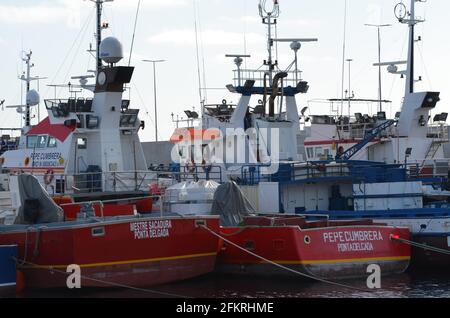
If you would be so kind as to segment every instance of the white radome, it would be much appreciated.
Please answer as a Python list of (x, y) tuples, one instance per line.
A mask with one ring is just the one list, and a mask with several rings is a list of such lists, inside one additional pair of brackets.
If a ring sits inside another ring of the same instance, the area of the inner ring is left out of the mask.
[(39, 93), (35, 90), (30, 90), (27, 94), (26, 98), (26, 102), (28, 106), (34, 106), (39, 105), (40, 101), (40, 97)]
[(122, 45), (118, 39), (114, 37), (107, 37), (101, 42), (100, 49), (100, 58), (105, 62), (110, 64), (117, 63), (121, 60), (122, 60), (124, 56), (123, 53), (123, 49)]

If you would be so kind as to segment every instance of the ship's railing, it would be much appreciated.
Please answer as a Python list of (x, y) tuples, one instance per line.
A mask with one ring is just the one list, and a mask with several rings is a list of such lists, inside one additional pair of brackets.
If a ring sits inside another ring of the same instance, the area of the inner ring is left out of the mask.
[(334, 179), (339, 180), (352, 178), (354, 179), (363, 177), (357, 172), (351, 171), (348, 165), (344, 163), (340, 164), (328, 165), (324, 162), (318, 162), (316, 163), (300, 163), (281, 164), (278, 171), (273, 174), (264, 174), (264, 170), (268, 166), (260, 165), (246, 165), (241, 168), (241, 178), (240, 183), (246, 185), (256, 185), (262, 182), (311, 182), (321, 180), (329, 180)]
[(427, 137), (439, 140), (441, 140), (444, 142), (449, 142), (450, 140), (449, 126), (445, 125), (429, 125), (428, 130)]
[[(138, 201), (151, 199), (153, 202), (158, 202), (158, 209), (154, 209), (153, 206), (151, 211), (145, 211), (146, 213), (159, 212), (161, 218), (165, 213), (163, 202), (164, 204), (164, 196), (160, 195), (146, 195), (148, 196), (133, 197), (120, 199), (106, 200), (98, 200), (77, 202), (60, 204), (58, 205), (64, 209), (64, 207), (80, 207), (79, 213), (85, 213), (87, 214), (83, 216), (86, 217), (97, 217), (96, 212), (94, 207), (97, 206), (99, 207), (100, 216), (99, 217), (103, 219), (105, 218), (105, 205), (112, 204), (134, 203)], [(89, 215), (84, 211), (83, 206), (87, 206), (90, 211), (93, 215)]]
[[(336, 126), (337, 131), (339, 139), (364, 139), (367, 132), (369, 132), (387, 120), (381, 119), (375, 116), (371, 117), (366, 115), (359, 118), (354, 117), (330, 116), (312, 116), (312, 124), (321, 125), (329, 125)], [(383, 136), (395, 135), (395, 127), (391, 127), (380, 134), (383, 138)]]
[(358, 123), (344, 124), (339, 123), (336, 125), (339, 133), (339, 137), (342, 139), (363, 139), (368, 131), (369, 131), (375, 127), (375, 124), (372, 123), (368, 124), (366, 123), (362, 124)]
[(190, 166), (182, 167), (178, 170), (165, 170), (161, 168), (159, 171), (149, 171), (115, 172), (94, 172), (71, 174), (63, 174), (51, 173), (51, 169), (46, 173), (32, 173), (44, 186), (48, 192), (52, 195), (81, 194), (104, 192), (148, 192), (152, 185), (158, 184), (162, 180), (168, 186), (181, 182), (188, 181), (211, 180), (222, 182), (223, 178), (222, 168), (220, 166), (208, 165), (194, 165)]
[[(405, 181), (409, 179), (418, 179), (419, 177), (415, 172), (411, 165), (406, 168), (402, 165), (398, 164), (393, 165), (377, 163), (368, 163), (353, 161), (341, 161), (335, 162), (327, 161), (317, 162), (280, 164), (278, 172), (271, 174), (265, 173), (265, 166), (261, 165), (246, 165), (241, 168), (240, 184), (245, 185), (256, 185), (262, 182), (298, 183), (337, 182), (367, 182), (371, 183), (388, 182), (396, 182)], [(440, 177), (435, 175), (430, 175), (428, 182), (441, 181), (445, 175), (441, 174)], [(421, 180), (427, 181), (424, 176), (420, 176)]]
[(32, 173), (44, 186), (48, 192), (52, 195), (79, 194), (102, 192), (121, 192), (144, 191), (148, 191), (150, 183), (157, 181), (157, 177), (153, 172), (149, 171), (117, 172), (91, 172), (71, 174), (63, 174), (53, 173), (50, 168), (46, 173)]
[(427, 159), (423, 160), (407, 160), (406, 166), (408, 171), (408, 175), (412, 178), (419, 179), (417, 178), (426, 179), (448, 179), (450, 176), (450, 159)]
[[(241, 69), (240, 71), (236, 70), (233, 71), (234, 75), (233, 81), (236, 87), (244, 85), (247, 80), (255, 80), (255, 87), (264, 87), (264, 79), (267, 72), (266, 70), (257, 70)], [(283, 87), (296, 87), (298, 83), (301, 79), (301, 71), (291, 71), (287, 72), (288, 77), (283, 80)], [(268, 79), (266, 84), (269, 90), (271, 85)]]
[(91, 98), (82, 98), (74, 99), (70, 98), (68, 99), (48, 99), (44, 100), (47, 110), (52, 111), (52, 114), (56, 117), (65, 117), (69, 115), (69, 113), (92, 113), (93, 99)]

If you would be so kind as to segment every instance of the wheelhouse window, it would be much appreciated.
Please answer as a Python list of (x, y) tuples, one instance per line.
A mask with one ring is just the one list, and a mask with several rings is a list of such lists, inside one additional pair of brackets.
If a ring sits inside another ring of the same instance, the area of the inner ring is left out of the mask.
[(48, 143), (47, 147), (50, 148), (56, 148), (57, 146), (57, 142), (56, 138), (52, 137), (49, 137), (48, 139)]
[(28, 149), (32, 149), (36, 148), (38, 137), (39, 136), (28, 136), (27, 139), (27, 147)]
[(315, 156), (318, 157), (322, 157), (324, 154), (323, 148), (321, 147), (316, 147), (315, 150)]
[(87, 149), (87, 138), (77, 138), (77, 148), (80, 149)]
[(37, 137), (36, 149), (37, 148), (46, 148), (47, 146), (47, 136), (45, 135), (41, 135)]
[(307, 149), (307, 155), (309, 159), (315, 158), (314, 157), (314, 148), (310, 148), (312, 147), (308, 148)]

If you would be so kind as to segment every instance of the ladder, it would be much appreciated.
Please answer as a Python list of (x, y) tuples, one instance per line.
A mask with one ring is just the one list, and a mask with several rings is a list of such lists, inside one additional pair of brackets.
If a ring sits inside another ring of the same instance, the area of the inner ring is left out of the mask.
[(425, 157), (425, 160), (429, 159), (433, 159), (443, 143), (443, 142), (434, 140), (436, 141), (434, 141), (432, 142)]
[(337, 153), (336, 158), (336, 160), (349, 160), (358, 152), (362, 149), (369, 143), (375, 139), (378, 135), (392, 126), (398, 122), (395, 120), (389, 120), (365, 133), (365, 136), (363, 140), (357, 144), (350, 148), (342, 154)]

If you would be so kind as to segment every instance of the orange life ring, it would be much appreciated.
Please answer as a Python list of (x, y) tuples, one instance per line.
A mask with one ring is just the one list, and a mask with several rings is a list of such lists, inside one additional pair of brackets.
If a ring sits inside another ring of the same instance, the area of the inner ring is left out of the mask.
[(53, 182), (54, 178), (54, 171), (50, 169), (49, 169), (44, 176), (44, 182), (46, 185), (50, 185)]

